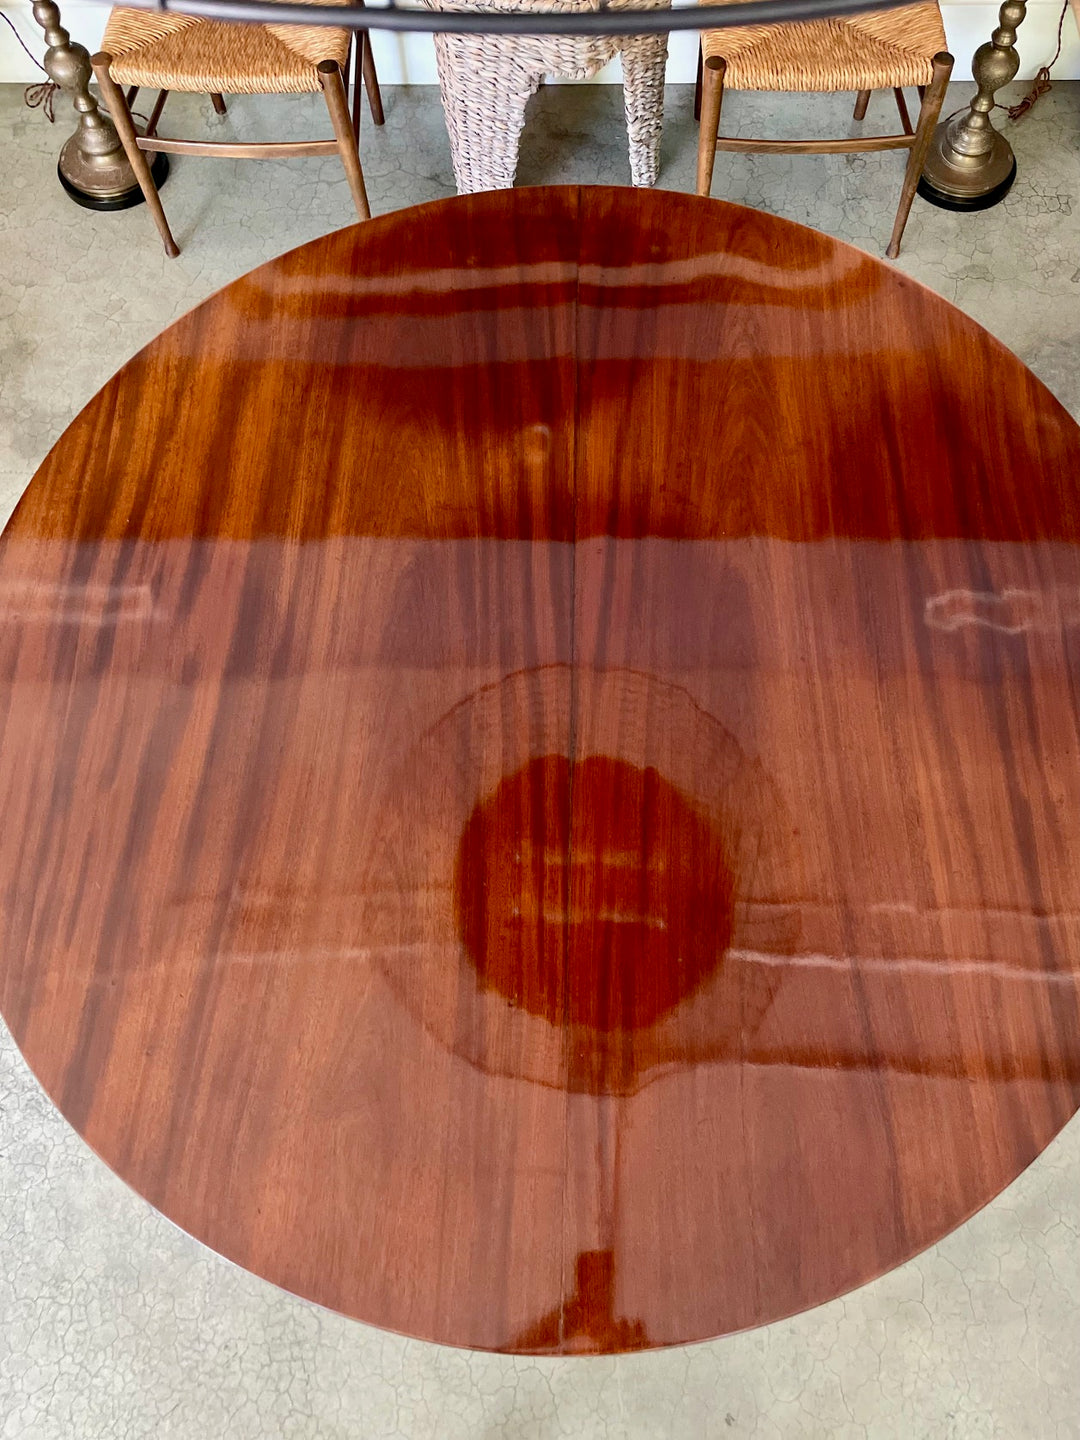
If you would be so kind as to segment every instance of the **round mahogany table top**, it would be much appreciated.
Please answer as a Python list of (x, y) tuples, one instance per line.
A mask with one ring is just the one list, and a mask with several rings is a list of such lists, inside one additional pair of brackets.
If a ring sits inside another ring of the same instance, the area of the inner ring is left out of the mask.
[(773, 1320), (838, 1295), (901, 1262), (971, 1215), (1039, 1153), (1080, 1102), (1080, 431), (1042, 385), (989, 335), (929, 291), (859, 251), (762, 213), (673, 193), (567, 188), (497, 192), (405, 211), (325, 237), (247, 275), (198, 307), (122, 368), (64, 434), (30, 485), (0, 545), (0, 1010), (43, 1087), (98, 1154), (161, 1212), (224, 1256), (294, 1292), (377, 1325), (452, 1344), (527, 1352), (613, 1351), (690, 1341)]

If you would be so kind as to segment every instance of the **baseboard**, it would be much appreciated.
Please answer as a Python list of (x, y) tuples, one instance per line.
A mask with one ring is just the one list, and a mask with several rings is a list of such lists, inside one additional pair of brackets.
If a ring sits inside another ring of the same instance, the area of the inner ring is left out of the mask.
[[(432, 84), (436, 79), (432, 39), (426, 35), (394, 35), (375, 31), (374, 44), (381, 81), (388, 83)], [(970, 78), (970, 61), (976, 47), (988, 39), (997, 22), (998, 6), (981, 0), (955, 0), (942, 6), (948, 40), (957, 61), (955, 79)], [(1053, 55), (1061, 6), (1058, 0), (1032, 0), (1020, 33), (1018, 48), (1021, 60), (1020, 79), (1031, 78)], [(61, 14), (74, 39), (93, 51), (99, 45), (110, 7), (85, 0), (64, 0)], [(40, 73), (21, 49), (7, 26), (0, 27), (0, 82), (29, 83), (40, 78)], [(688, 32), (672, 35), (667, 76), (670, 83), (691, 82), (695, 76), (696, 36)], [(1080, 79), (1080, 31), (1071, 16), (1066, 17), (1062, 56), (1053, 70), (1056, 79)], [(34, 22), (28, 4), (0, 6), (38, 58), (44, 50), (43, 34)], [(611, 65), (595, 78), (600, 82), (619, 80), (618, 65)]]

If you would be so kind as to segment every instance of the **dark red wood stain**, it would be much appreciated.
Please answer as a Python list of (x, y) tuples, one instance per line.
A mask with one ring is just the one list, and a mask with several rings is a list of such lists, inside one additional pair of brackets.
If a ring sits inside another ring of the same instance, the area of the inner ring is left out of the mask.
[(606, 756), (589, 755), (573, 767), (567, 754), (535, 758), (478, 805), (462, 833), (455, 875), (455, 902), (464, 952), (477, 968), (481, 986), (557, 1026), (577, 1029), (603, 1053), (612, 1046), (611, 1035), (649, 1028), (689, 997), (721, 962), (730, 941), (734, 880), (718, 834), (655, 769), (642, 770)]
[(692, 1340), (767, 1321), (835, 1296), (897, 1264), (969, 1216), (1035, 1157), (1080, 1103), (1080, 430), (1005, 349), (944, 302), (868, 256), (763, 214), (676, 194), (568, 189), (501, 192), (412, 210), (324, 238), (246, 276), (185, 317), (122, 369), (67, 430), (31, 484), (0, 545), (0, 1009), (34, 1070), (71, 1123), (128, 1182), (194, 1236), (279, 1285), (373, 1323), (450, 1343), (527, 1351), (609, 1351)]

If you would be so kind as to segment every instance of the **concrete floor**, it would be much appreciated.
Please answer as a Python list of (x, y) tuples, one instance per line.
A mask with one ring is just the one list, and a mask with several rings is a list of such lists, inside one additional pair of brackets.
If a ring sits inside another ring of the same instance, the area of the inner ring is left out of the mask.
[[(240, 1440), (250, 1437), (467, 1440), (643, 1440), (647, 1437), (864, 1440), (1069, 1440), (1080, 1435), (1080, 1124), (1074, 1123), (1006, 1193), (930, 1252), (843, 1300), (757, 1332), (680, 1350), (596, 1360), (513, 1359), (453, 1351), (394, 1337), (316, 1309), (229, 1265), (172, 1227), (93, 1158), (41, 1094), (0, 1025), (0, 1436), (29, 1440)], [(105, 217), (76, 209), (57, 187), (52, 170), (67, 118), (51, 129), (12, 86), (0, 90), (0, 516), (5, 519), (40, 460), (77, 410), (121, 363), (183, 311), (260, 262), (351, 219), (349, 197), (336, 160), (178, 162), (163, 197), (184, 254), (166, 261), (143, 209)], [(1013, 348), (1080, 418), (1080, 84), (1059, 84), (1028, 119), (1009, 127), (1021, 176), (1004, 205), (978, 215), (950, 215), (916, 201), (900, 266), (961, 306)], [(881, 254), (889, 232), (903, 161), (895, 154), (849, 157), (718, 157), (715, 192), (808, 223)], [(522, 183), (628, 181), (618, 89), (551, 87), (537, 97), (521, 158)], [(452, 193), (449, 153), (435, 90), (389, 90), (385, 131), (364, 133), (364, 160), (374, 213)], [(315, 98), (236, 102), (224, 122), (200, 99), (173, 97), (164, 133), (249, 134), (315, 134), (326, 120)], [(844, 100), (730, 95), (724, 109), (731, 132), (838, 133), (849, 119)], [(688, 87), (669, 89), (661, 184), (691, 189), (695, 141)], [(868, 118), (893, 128), (886, 97), (876, 97)], [(970, 87), (956, 87), (946, 109), (961, 105)]]

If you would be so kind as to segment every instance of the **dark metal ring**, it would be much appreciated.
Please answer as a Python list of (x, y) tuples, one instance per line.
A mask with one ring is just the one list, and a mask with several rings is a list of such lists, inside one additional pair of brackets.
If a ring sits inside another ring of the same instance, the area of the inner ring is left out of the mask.
[(440, 10), (406, 7), (391, 3), (373, 6), (304, 4), (289, 0), (123, 0), (131, 8), (160, 11), (222, 21), (273, 24), (324, 25), (358, 31), (381, 30), (403, 32), (528, 35), (629, 35), (722, 29), (742, 25), (800, 22), (903, 7), (912, 0), (740, 0), (733, 4), (587, 10), (507, 11)]

